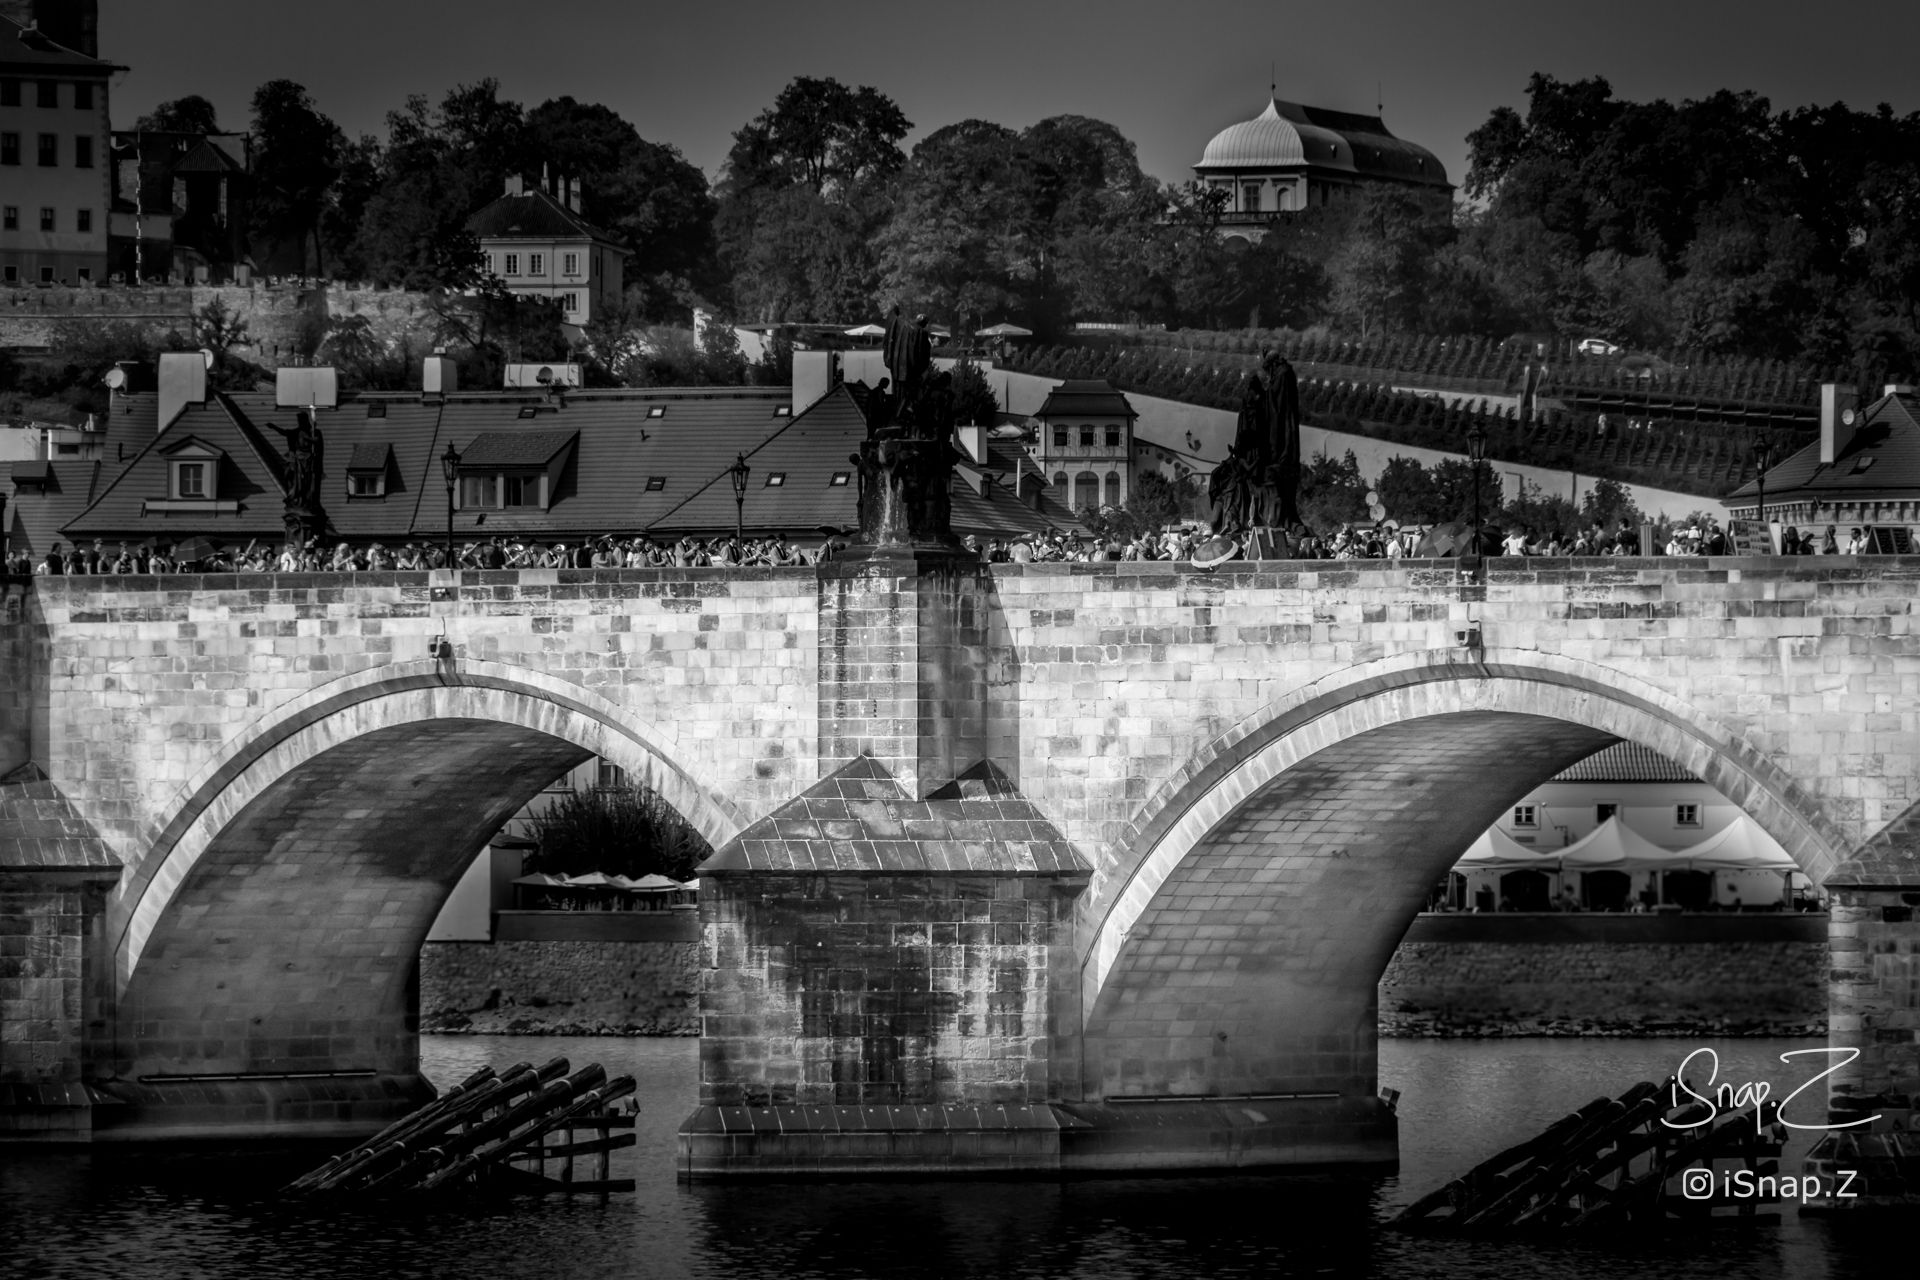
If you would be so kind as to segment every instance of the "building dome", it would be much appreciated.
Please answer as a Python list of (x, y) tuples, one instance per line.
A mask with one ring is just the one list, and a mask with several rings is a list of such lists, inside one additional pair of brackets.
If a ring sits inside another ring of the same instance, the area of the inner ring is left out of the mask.
[(1194, 167), (1197, 172), (1267, 172), (1305, 167), (1349, 173), (1359, 178), (1374, 178), (1441, 187), (1449, 186), (1443, 167), (1427, 149), (1393, 136), (1379, 118), (1303, 106), (1273, 98), (1259, 117), (1230, 126), (1215, 135)]

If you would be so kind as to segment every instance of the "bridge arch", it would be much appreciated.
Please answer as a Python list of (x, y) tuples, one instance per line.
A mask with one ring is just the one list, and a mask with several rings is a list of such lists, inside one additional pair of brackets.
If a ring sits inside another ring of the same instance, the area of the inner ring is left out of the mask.
[(1475, 663), (1422, 655), (1364, 664), (1295, 690), (1213, 740), (1148, 799), (1116, 848), (1112, 874), (1088, 897), (1081, 974), (1085, 1088), (1102, 1096), (1288, 1092), (1373, 1093), (1377, 980), (1429, 888), (1479, 833), (1539, 782), (1615, 740), (1632, 739), (1659, 751), (1719, 789), (1773, 835), (1818, 883), (1846, 857), (1845, 839), (1809, 794), (1738, 732), (1651, 686), (1598, 666), (1534, 651), (1488, 651)]
[(402, 663), (318, 688), (256, 721), (184, 788), (109, 910), (117, 1000), (110, 1056), (116, 1075), (336, 1072), (344, 1064), (390, 1077), (416, 1071), (411, 980), (420, 943), (456, 878), (507, 818), (564, 771), (596, 755), (612, 760), (664, 797), (716, 846), (740, 829), (741, 817), (727, 798), (700, 785), (648, 728), (599, 695), (543, 674), (496, 663)]

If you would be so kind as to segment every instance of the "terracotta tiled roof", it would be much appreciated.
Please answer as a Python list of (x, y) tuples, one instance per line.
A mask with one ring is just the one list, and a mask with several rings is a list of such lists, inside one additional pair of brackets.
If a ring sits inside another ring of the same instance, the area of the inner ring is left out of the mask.
[(504, 195), (478, 210), (467, 220), (466, 229), (477, 237), (489, 239), (523, 237), (534, 239), (590, 238), (616, 248), (625, 247), (616, 236), (593, 225), (548, 194), (538, 189), (518, 195)]
[(1621, 741), (1589, 756), (1554, 776), (1553, 782), (1697, 782), (1701, 780), (1660, 754), (1638, 743)]
[(385, 470), (392, 455), (391, 443), (385, 441), (367, 441), (354, 444), (346, 469), (351, 472), (375, 472)]
[(1045, 418), (1086, 415), (1138, 417), (1123, 394), (1103, 380), (1068, 380), (1054, 388), (1035, 416)]
[(0, 784), (0, 869), (52, 871), (118, 871), (122, 864), (93, 828), (50, 781), (38, 780)]
[(1071, 844), (998, 768), (983, 762), (925, 800), (914, 800), (880, 762), (864, 754), (741, 832), (699, 867), (701, 876), (735, 871), (968, 873), (1084, 876), (1089, 871)]
[[(1775, 497), (1784, 502), (1801, 495), (1849, 500), (1873, 499), (1880, 494), (1897, 494), (1909, 499), (1920, 492), (1920, 397), (1900, 392), (1882, 397), (1864, 409), (1862, 424), (1832, 463), (1821, 463), (1818, 439), (1768, 469), (1765, 485), (1770, 508)], [(1751, 480), (1722, 500), (1725, 504), (1757, 498), (1757, 484)]]
[(577, 438), (578, 431), (540, 430), (483, 433), (462, 447), (457, 444), (462, 468), (515, 467), (543, 467)]

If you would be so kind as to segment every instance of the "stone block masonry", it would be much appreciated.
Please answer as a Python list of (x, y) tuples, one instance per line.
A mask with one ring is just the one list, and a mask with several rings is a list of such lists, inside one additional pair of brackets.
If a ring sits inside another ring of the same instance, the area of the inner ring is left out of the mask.
[(428, 942), (420, 952), (419, 1001), (422, 1031), (491, 1034), (689, 1036), (701, 1033), (698, 1000), (698, 944), (687, 942), (610, 942)]

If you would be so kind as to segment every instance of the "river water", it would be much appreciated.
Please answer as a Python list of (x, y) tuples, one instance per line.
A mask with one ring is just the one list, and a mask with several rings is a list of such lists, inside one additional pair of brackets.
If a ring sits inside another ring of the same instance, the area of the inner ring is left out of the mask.
[[(615, 1174), (638, 1179), (636, 1194), (436, 1204), (314, 1205), (280, 1201), (273, 1190), (319, 1160), (313, 1149), (21, 1151), (0, 1154), (0, 1274), (20, 1280), (43, 1276), (257, 1280), (266, 1277), (712, 1277), (965, 1276), (1126, 1278), (1312, 1275), (1567, 1277), (1884, 1277), (1889, 1260), (1910, 1255), (1910, 1233), (1894, 1221), (1802, 1219), (1788, 1209), (1780, 1226), (1746, 1231), (1730, 1226), (1538, 1240), (1460, 1241), (1402, 1235), (1381, 1225), (1397, 1208), (1598, 1095), (1669, 1074), (1701, 1044), (1720, 1052), (1722, 1080), (1768, 1080), (1779, 1099), (1815, 1070), (1776, 1057), (1821, 1041), (1544, 1040), (1386, 1040), (1381, 1045), (1381, 1083), (1400, 1090), (1402, 1170), (1397, 1178), (1342, 1180), (1253, 1175), (1024, 1182), (799, 1182), (685, 1186), (676, 1181), (674, 1132), (696, 1101), (696, 1040), (426, 1037), (422, 1053), (429, 1075), (444, 1086), (482, 1066), (563, 1056), (638, 1078), (638, 1146), (615, 1156)], [(1781, 1162), (1792, 1173), (1813, 1135), (1804, 1135)]]

